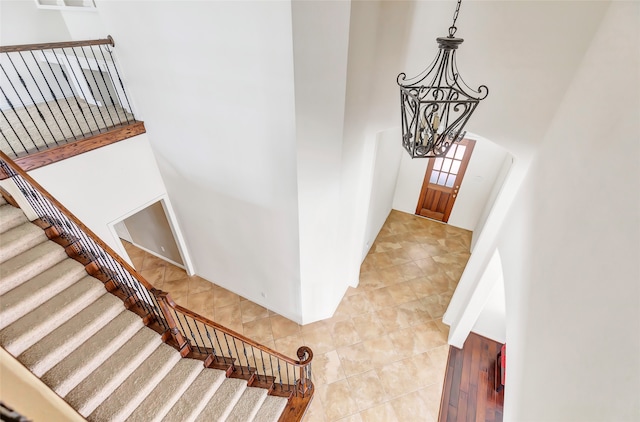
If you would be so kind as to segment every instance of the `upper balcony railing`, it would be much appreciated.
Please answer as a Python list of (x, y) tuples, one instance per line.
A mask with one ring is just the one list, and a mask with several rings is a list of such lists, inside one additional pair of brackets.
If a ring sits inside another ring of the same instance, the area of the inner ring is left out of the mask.
[(114, 41), (110, 36), (106, 39), (71, 42), (7, 46), (0, 46), (0, 150), (15, 159), (95, 136), (136, 122), (130, 100), (113, 57)]

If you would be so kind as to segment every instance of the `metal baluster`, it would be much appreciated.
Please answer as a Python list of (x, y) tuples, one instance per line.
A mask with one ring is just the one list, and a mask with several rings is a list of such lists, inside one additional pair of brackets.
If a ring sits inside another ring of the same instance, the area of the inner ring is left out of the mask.
[[(93, 94), (93, 91), (81, 67), (80, 67), (80, 71), (82, 74), (83, 79), (84, 79), (88, 89), (91, 96), (95, 98)], [(102, 119), (105, 127), (108, 126), (105, 119), (100, 110), (99, 107), (96, 106), (98, 113)], [(72, 46), (71, 48), (79, 67), (80, 65), (80, 61), (74, 48)], [(96, 131), (100, 132), (102, 131), (96, 119)], [(88, 108), (90, 109), (95, 121), (95, 116), (92, 109), (90, 104), (88, 104)], [(86, 99), (86, 96), (83, 92), (83, 95)], [(74, 74), (75, 77), (75, 71)]]
[(217, 361), (217, 354), (216, 356), (215, 348), (212, 341), (211, 336), (208, 329), (206, 325), (204, 325), (206, 336), (208, 338), (212, 352), (212, 354)]
[[(39, 116), (42, 121), (49, 132), (55, 143), (55, 137), (45, 118), (43, 114), (27, 86), (27, 85), (12, 59), (10, 53), (7, 56), (19, 79), (31, 101)], [(35, 84), (35, 80), (28, 66), (26, 66), (29, 73)], [(43, 135), (43, 141), (47, 148), (50, 146)], [(22, 58), (22, 54), (18, 53), (21, 58)], [(36, 83), (36, 87), (39, 89)], [(24, 104), (21, 98), (21, 102)], [(25, 108), (25, 111), (29, 112)], [(16, 94), (18, 94), (16, 90)]]
[(202, 351), (197, 343), (196, 339), (195, 341), (195, 336), (191, 327), (188, 320), (187, 320), (185, 315), (183, 313), (183, 318), (186, 324), (189, 329), (190, 335), (191, 333), (191, 338), (190, 338), (193, 342), (198, 350), (199, 353), (202, 353)]
[(290, 381), (289, 372), (289, 363), (287, 362), (285, 362), (286, 366), (287, 385), (289, 386), (291, 385)]
[(269, 357), (271, 372), (272, 376), (276, 377), (275, 376), (275, 373), (273, 369), (272, 355), (270, 354), (269, 353)]
[[(74, 100), (78, 108), (84, 119), (87, 126), (88, 133), (91, 134), (91, 124), (87, 118), (85, 112), (80, 104), (76, 95), (78, 94), (85, 98), (87, 98), (82, 88), (74, 71), (68, 56), (64, 49), (60, 49), (64, 58), (66, 59), (67, 63), (67, 67), (71, 74), (74, 78), (78, 87), (79, 93), (74, 93)], [(62, 68), (62, 65), (58, 59), (58, 57), (54, 50), (52, 50), (56, 58), (56, 60), (61, 67), (62, 72), (73, 93), (73, 88), (66, 74)], [(90, 113), (97, 127), (99, 127), (99, 125), (92, 110), (89, 106)], [(85, 132), (82, 130), (83, 136), (86, 136)]]
[[(24, 123), (16, 111), (12, 103), (0, 85), (0, 91), (3, 95), (6, 101), (18, 119), (18, 120), (25, 130), (30, 139), (36, 148), (37, 150), (37, 146), (31, 135), (27, 129)], [(10, 124), (8, 119), (4, 113), (4, 111), (0, 110), (3, 116), (7, 121), (7, 122), (16, 136), (16, 137), (23, 148), (25, 153), (29, 151), (28, 150), (22, 141), (21, 137), (17, 133), (14, 127)]]
[[(106, 90), (110, 100), (111, 104), (114, 108), (114, 114), (115, 112), (117, 119), (118, 117), (118, 123), (121, 125), (122, 121), (119, 116), (115, 107), (116, 105), (110, 92), (103, 72), (98, 62), (98, 60), (95, 53), (95, 48), (93, 47), (89, 47), (90, 51), (91, 51), (95, 61), (96, 61), (96, 65), (101, 76), (104, 84), (105, 90)], [(104, 71), (108, 71), (108, 68)], [(105, 62), (105, 67), (107, 66)], [(108, 105), (107, 107), (107, 112), (108, 110)], [(111, 115), (109, 114), (109, 115), (111, 119)], [(112, 121), (113, 123), (113, 118)]]
[[(223, 349), (220, 343), (220, 341), (217, 332), (218, 330), (214, 328), (213, 329), (214, 335), (218, 344), (219, 350), (223, 357)], [(229, 350), (229, 358), (232, 358), (231, 350)], [(217, 355), (216, 358), (217, 360)], [(228, 347), (228, 344), (227, 345)]]
[(278, 358), (277, 363), (278, 377), (281, 390), (282, 391), (284, 390), (283, 385), (283, 378), (281, 374), (281, 363), (280, 365), (281, 360), (282, 359)]
[[(13, 89), (21, 103), (24, 109), (31, 120), (41, 138), (44, 140), (44, 137), (37, 126), (31, 115), (26, 108), (25, 104), (10, 78), (0, 62), (0, 67), (5, 75), (9, 83)], [(10, 106), (27, 132), (36, 150), (40, 151), (37, 144), (33, 138), (29, 133), (29, 131), (22, 121), (12, 104), (10, 102)], [(3, 94), (5, 94), (5, 98), (8, 98), (3, 90)]]
[(254, 363), (255, 372), (259, 382), (260, 379), (259, 376), (259, 370), (256, 359), (255, 354), (255, 349), (252, 345), (251, 347), (251, 352), (253, 357)]
[[(69, 102), (64, 94), (64, 91), (53, 69), (49, 60), (45, 60), (54, 79), (60, 91), (62, 97), (65, 101), (67, 105), (69, 110), (68, 114), (72, 115), (78, 126), (78, 130), (81, 131), (79, 123), (76, 116), (72, 111), (71, 106)], [(74, 139), (78, 139), (74, 132), (71, 126), (66, 117), (67, 112), (66, 114), (63, 110), (53, 92), (51, 91), (52, 95), (56, 99), (56, 103), (61, 113), (64, 117)], [(31, 54), (35, 62), (36, 60), (32, 50)], [(41, 72), (44, 78), (43, 70), (39, 67)]]
[(267, 377), (265, 361), (264, 360), (263, 351), (260, 349), (261, 358), (262, 362), (263, 369), (263, 373), (265, 377), (265, 382), (267, 378)]
[[(118, 102), (126, 120), (127, 124), (131, 123), (129, 119), (128, 114), (122, 106), (123, 105), (122, 100), (118, 91), (115, 87), (116, 84), (111, 73), (107, 64), (107, 60), (104, 54), (103, 48), (99, 48), (104, 62), (107, 69), (107, 74), (111, 82), (112, 86), (114, 86), (115, 93), (118, 100)], [(121, 123), (122, 123), (117, 109), (115, 109), (116, 114)], [(114, 69), (116, 66), (112, 61)], [(104, 46), (100, 47), (109, 48)], [(123, 92), (124, 94), (124, 87)]]
[[(103, 107), (106, 109), (108, 117), (111, 121), (111, 126), (115, 126), (115, 123), (112, 117), (110, 112), (106, 101), (98, 83), (96, 79), (95, 74), (89, 62), (89, 59), (85, 51), (85, 46), (79, 46), (82, 52), (88, 67), (89, 71), (94, 82), (96, 88), (102, 100)], [(101, 115), (103, 114), (99, 106), (99, 108)], [(108, 125), (105, 120), (105, 125), (109, 126)], [(86, 80), (86, 75), (85, 78)]]
[[(64, 133), (57, 119), (55, 119), (53, 112), (41, 89), (31, 71), (30, 66), (26, 62), (22, 53), (18, 54), (25, 66), (32, 80), (44, 102), (51, 115), (52, 120), (55, 122), (63, 137), (64, 137)], [(49, 85), (47, 80), (39, 66), (36, 61), (36, 65), (40, 70), (45, 81), (46, 82), (52, 96), (55, 100), (55, 95), (53, 91)], [(49, 130), (54, 142), (59, 145), (57, 141), (50, 128)], [(46, 121), (41, 113), (42, 119)], [(47, 124), (47, 128), (49, 128), (48, 126)], [(35, 61), (35, 56), (34, 59)], [(66, 116), (65, 119), (66, 121)]]
[(127, 103), (128, 109), (131, 110), (132, 116), (135, 121), (135, 117), (133, 114), (133, 109), (127, 95), (127, 91), (125, 89), (124, 85), (120, 76), (119, 71), (113, 56), (112, 50), (107, 47), (107, 51), (108, 51), (111, 58), (111, 60), (114, 64), (114, 68), (116, 72), (117, 77), (121, 87)]
[[(11, 124), (10, 124), (8, 119), (4, 113), (4, 111), (0, 109), (0, 112), (5, 120), (7, 121), (7, 124), (12, 131), (13, 131), (16, 136), (16, 138), (20, 144), (23, 148), (26, 153), (27, 151), (22, 141)], [(9, 141), (0, 127), (0, 131), (5, 139), (7, 144), (11, 149), (13, 153), (14, 158), (18, 157), (18, 154), (13, 147), (13, 146)]]
[(194, 319), (194, 323), (196, 327), (196, 329), (202, 342), (202, 346), (206, 349), (205, 341), (204, 340), (202, 336), (198, 326), (198, 322), (195, 320)]
[(294, 381), (294, 385), (293, 383), (295, 395), (297, 396), (298, 394), (298, 390), (297, 386), (298, 382), (297, 375), (296, 371), (297, 372), (295, 367), (293, 367)]
[[(241, 370), (241, 374), (245, 373), (244, 372), (243, 367), (241, 360), (240, 355), (237, 348), (237, 345), (234, 338), (233, 344), (236, 351), (236, 356), (238, 360), (239, 366)], [(226, 333), (223, 333), (226, 342), (229, 349), (230, 358), (231, 356), (232, 358), (231, 348), (230, 350), (229, 345)]]
[(242, 341), (243, 355), (244, 353), (245, 360), (247, 367), (248, 374), (252, 373), (251, 372), (251, 369), (250, 364), (248, 359), (248, 355), (246, 349), (246, 345), (244, 341)]
[[(176, 320), (180, 326), (183, 337), (187, 338), (186, 334), (186, 330), (184, 328), (177, 312), (174, 308), (173, 310), (175, 317)], [(190, 340), (188, 339), (187, 339), (188, 341)]]

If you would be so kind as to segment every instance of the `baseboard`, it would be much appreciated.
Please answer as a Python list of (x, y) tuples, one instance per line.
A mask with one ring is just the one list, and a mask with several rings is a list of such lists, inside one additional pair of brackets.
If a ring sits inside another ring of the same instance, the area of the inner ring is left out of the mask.
[[(130, 243), (136, 247), (156, 257), (172, 264), (182, 269), (186, 270), (185, 266), (174, 261), (170, 259), (144, 247), (134, 242), (128, 242)], [(121, 241), (123, 240), (122, 238)]]

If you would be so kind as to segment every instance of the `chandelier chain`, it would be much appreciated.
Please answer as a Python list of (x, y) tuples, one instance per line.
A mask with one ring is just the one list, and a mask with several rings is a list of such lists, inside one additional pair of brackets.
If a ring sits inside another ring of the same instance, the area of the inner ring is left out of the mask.
[(456, 8), (453, 17), (453, 22), (451, 26), (450, 28), (449, 26), (449, 37), (454, 37), (455, 34), (457, 30), (456, 23), (461, 5), (462, 0), (458, 0)]

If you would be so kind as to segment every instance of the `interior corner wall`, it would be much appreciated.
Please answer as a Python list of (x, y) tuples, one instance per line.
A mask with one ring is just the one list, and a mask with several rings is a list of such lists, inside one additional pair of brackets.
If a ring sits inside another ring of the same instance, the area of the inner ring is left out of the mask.
[[(489, 283), (493, 286), (487, 296), (485, 302), (479, 312), (476, 320), (471, 330), (475, 333), (504, 344), (506, 340), (506, 315), (505, 304), (504, 279), (502, 269), (502, 264), (498, 250), (496, 250), (482, 277), (483, 278), (490, 278)], [(480, 285), (485, 281), (481, 280)]]
[(400, 128), (396, 128), (379, 133), (376, 138), (376, 148), (371, 191), (366, 228), (365, 244), (362, 254), (363, 260), (384, 224), (388, 216), (392, 209), (393, 200), (401, 158), (402, 149), (398, 147), (398, 139), (400, 139)]
[(497, 199), (505, 183), (515, 159), (511, 154), (507, 153), (501, 165), (492, 188), (488, 196), (486, 203), (472, 234), (471, 251), (473, 252), (479, 237), (482, 232)]
[(348, 286), (344, 276), (345, 264), (341, 249), (340, 216), (341, 171), (349, 31), (350, 2), (309, 1), (305, 2), (292, 2), (293, 50), (294, 65), (298, 201), (299, 218), (300, 266), (303, 318), (302, 322), (307, 323), (330, 317), (335, 310)]
[(508, 365), (505, 394), (505, 420), (532, 421), (632, 421), (640, 419), (640, 305), (640, 268), (637, 263), (640, 252), (640, 108), (640, 2), (611, 2), (596, 34), (561, 103), (520, 193), (501, 230), (499, 243), (504, 265), (507, 323)]

